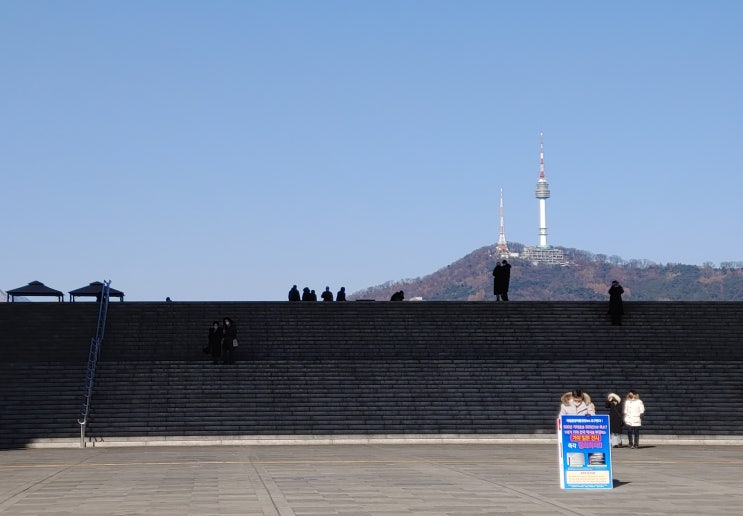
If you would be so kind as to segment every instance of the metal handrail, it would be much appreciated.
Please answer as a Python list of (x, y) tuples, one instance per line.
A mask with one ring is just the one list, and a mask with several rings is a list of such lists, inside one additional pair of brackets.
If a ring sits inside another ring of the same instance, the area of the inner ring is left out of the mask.
[(102, 283), (99, 303), (98, 318), (95, 337), (90, 340), (88, 360), (85, 374), (79, 418), (81, 447), (85, 448), (85, 434), (93, 391), (93, 387), (98, 359), (100, 351), (100, 347), (104, 337), (109, 299), (110, 285), (110, 280)]

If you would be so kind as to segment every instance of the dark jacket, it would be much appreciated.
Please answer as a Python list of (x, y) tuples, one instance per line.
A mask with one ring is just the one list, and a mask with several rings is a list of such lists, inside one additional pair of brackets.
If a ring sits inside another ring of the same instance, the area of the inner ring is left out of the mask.
[(228, 326), (224, 324), (222, 329), (223, 335), (223, 347), (233, 347), (233, 340), (237, 338), (237, 332), (234, 322)]
[(493, 270), (492, 274), (494, 278), (493, 287), (493, 291), (494, 295), (500, 295), (508, 291), (508, 279), (506, 275), (507, 269), (502, 264), (498, 263)]
[(503, 292), (503, 267), (501, 267), (500, 262), (497, 262), (493, 271), (493, 294), (497, 296), (501, 295)]
[(296, 286), (293, 286), (291, 290), (289, 291), (288, 298), (289, 301), (300, 301), (301, 297), (299, 292)]
[(610, 297), (609, 304), (609, 313), (617, 315), (623, 313), (623, 306), (622, 297), (621, 297), (624, 292), (622, 286), (617, 283), (611, 286), (608, 292)]
[(510, 273), (511, 265), (507, 262), (501, 265), (503, 271), (503, 288), (502, 292), (506, 293), (509, 291), (510, 279)]
[(215, 328), (213, 327), (209, 329), (208, 343), (210, 344), (208, 346), (210, 354), (214, 357), (218, 358), (221, 354), (221, 349), (223, 333), (221, 328)]
[(609, 409), (610, 433), (617, 434), (621, 434), (623, 427), (623, 407), (621, 402), (611, 401), (607, 400), (605, 404), (605, 408)]

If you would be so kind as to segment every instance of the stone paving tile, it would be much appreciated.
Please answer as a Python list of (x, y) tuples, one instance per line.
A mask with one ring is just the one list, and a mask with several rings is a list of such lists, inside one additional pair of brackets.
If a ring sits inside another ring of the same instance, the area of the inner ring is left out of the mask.
[(535, 515), (550, 514), (592, 515), (661, 514), (740, 514), (743, 503), (739, 480), (743, 471), (743, 446), (659, 446), (636, 450), (617, 450), (613, 458), (616, 489), (597, 491), (560, 490), (555, 446), (546, 445), (390, 445), (194, 447), (0, 450), (0, 513), (16, 515), (173, 515), (388, 516), (459, 516), (489, 514)]

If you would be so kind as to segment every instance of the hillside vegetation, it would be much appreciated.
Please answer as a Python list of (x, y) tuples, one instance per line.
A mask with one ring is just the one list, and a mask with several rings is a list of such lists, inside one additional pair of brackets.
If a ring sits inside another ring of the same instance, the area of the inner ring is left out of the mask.
[[(663, 301), (743, 301), (743, 262), (728, 262), (715, 266), (708, 264), (701, 266), (670, 263), (662, 265), (645, 260), (624, 260), (617, 256), (608, 256), (570, 248), (562, 248), (568, 264), (564, 266), (537, 265), (516, 257), (508, 259), (512, 265), (509, 299), (522, 301), (551, 300), (580, 301), (608, 299), (607, 291), (612, 280), (616, 279), (624, 286), (624, 300)], [(403, 290), (407, 299), (420, 296), (423, 300), (462, 301), (493, 300), (492, 287), (492, 270), (495, 265), (494, 246), (485, 246), (427, 276), (391, 282), (352, 293), (348, 299), (388, 300), (395, 291)], [(524, 248), (521, 243), (508, 244), (512, 252), (519, 252)]]

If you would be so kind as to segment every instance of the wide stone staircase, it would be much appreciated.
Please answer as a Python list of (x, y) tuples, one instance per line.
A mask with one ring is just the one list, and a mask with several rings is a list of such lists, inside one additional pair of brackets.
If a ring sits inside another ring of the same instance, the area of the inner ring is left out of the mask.
[[(637, 389), (645, 402), (644, 435), (699, 436), (743, 436), (743, 347), (743, 303), (625, 303), (624, 325), (610, 326), (604, 302), (496, 302), (195, 303), (111, 303), (96, 381), (87, 440), (100, 444), (276, 436), (545, 435), (553, 435), (560, 394), (577, 386), (592, 394), (601, 413), (605, 395), (612, 391), (624, 395), (629, 388)], [(94, 332), (98, 306), (93, 303), (7, 303), (0, 307), (0, 393), (5, 409), (0, 416), (0, 446), (79, 445), (78, 413), (89, 337)], [(230, 316), (237, 324), (240, 343), (236, 365), (215, 365), (202, 351), (211, 321)]]

